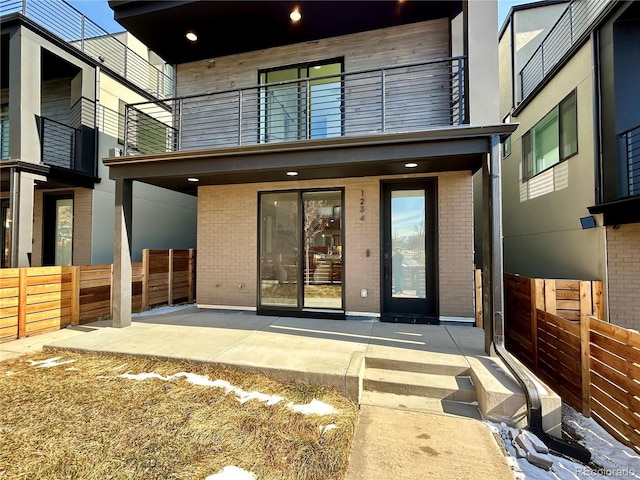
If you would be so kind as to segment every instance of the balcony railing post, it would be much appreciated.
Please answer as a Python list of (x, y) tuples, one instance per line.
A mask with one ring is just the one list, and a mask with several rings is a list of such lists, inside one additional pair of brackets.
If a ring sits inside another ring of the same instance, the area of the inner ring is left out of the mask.
[(464, 122), (464, 105), (465, 101), (464, 80), (464, 67), (463, 58), (459, 57), (457, 61), (458, 63), (458, 87), (459, 93), (458, 97), (459, 105), (459, 120), (458, 122), (461, 126)]
[(123, 44), (124, 49), (123, 62), (123, 77), (126, 78), (127, 78), (128, 62), (128, 52), (129, 48), (124, 45)]
[(242, 110), (243, 102), (243, 91), (241, 88), (238, 92), (238, 146), (242, 146), (242, 116), (243, 108)]
[(40, 147), (41, 145), (40, 152), (41, 154), (40, 163), (43, 164), (45, 163), (45, 122), (44, 117), (39, 117), (40, 131)]
[(573, 45), (574, 41), (574, 32), (573, 11), (573, 5), (574, 5), (573, 1), (571, 1), (568, 8), (569, 12), (570, 35), (570, 44)]
[(125, 107), (124, 130), (124, 137), (123, 141), (124, 141), (123, 155), (127, 157), (128, 151), (128, 142), (129, 132), (130, 110), (130, 106), (126, 105)]
[(27, 14), (27, 0), (22, 0), (22, 7), (21, 5), (22, 10), (21, 12), (25, 17)]
[(381, 104), (381, 129), (382, 133), (385, 133), (386, 127), (386, 104), (385, 99), (386, 95), (385, 74), (384, 68), (380, 70), (381, 78), (381, 100), (380, 98)]
[(183, 112), (183, 99), (179, 99), (178, 102), (178, 136), (177, 147), (178, 151), (182, 151), (182, 134)]
[(305, 89), (306, 115), (306, 129), (305, 127), (306, 135), (306, 139), (311, 139), (311, 99), (310, 84), (309, 80), (305, 80)]
[(81, 17), (81, 51), (85, 52), (85, 17), (83, 14)]

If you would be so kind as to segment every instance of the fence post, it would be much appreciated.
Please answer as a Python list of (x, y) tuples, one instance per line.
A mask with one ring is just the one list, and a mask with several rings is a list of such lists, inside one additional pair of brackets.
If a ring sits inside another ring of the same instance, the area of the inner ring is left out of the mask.
[(593, 313), (594, 317), (601, 320), (605, 320), (604, 315), (604, 309), (602, 299), (602, 281), (592, 281), (592, 293), (593, 309)]
[(171, 306), (173, 305), (173, 282), (174, 278), (173, 271), (173, 249), (169, 249), (168, 252), (168, 305)]
[(142, 291), (141, 310), (144, 311), (148, 309), (149, 297), (149, 249), (143, 249), (142, 254)]
[(188, 302), (191, 303), (194, 299), (195, 281), (194, 274), (195, 276), (194, 261), (194, 249), (189, 249), (188, 266)]
[(593, 315), (593, 305), (591, 287), (591, 281), (580, 281), (579, 286), (579, 300), (580, 316), (581, 320), (585, 315)]
[(18, 332), (17, 338), (21, 338), (25, 336), (26, 332), (26, 315), (27, 293), (27, 278), (28, 270), (25, 266), (25, 268), (19, 268), (19, 289), (18, 312)]
[(544, 310), (549, 313), (556, 315), (557, 314), (556, 299), (556, 280), (544, 280)]
[(582, 414), (586, 417), (591, 417), (590, 397), (590, 374), (591, 370), (590, 361), (590, 329), (591, 317), (588, 315), (582, 315), (580, 325), (581, 351), (581, 365), (582, 395)]
[(531, 297), (531, 333), (532, 355), (533, 370), (537, 375), (538, 371), (538, 350), (537, 317), (537, 309), (544, 310), (545, 304), (545, 285), (544, 280), (535, 278), (530, 279)]
[(113, 273), (114, 267), (114, 263), (110, 264), (110, 315), (113, 316), (113, 301), (114, 281), (114, 277)]
[(475, 273), (475, 307), (476, 327), (483, 328), (482, 303), (482, 270), (476, 268)]
[(71, 280), (71, 291), (72, 295), (71, 302), (71, 326), (79, 326), (80, 300), (80, 266), (71, 266), (71, 272), (72, 275)]

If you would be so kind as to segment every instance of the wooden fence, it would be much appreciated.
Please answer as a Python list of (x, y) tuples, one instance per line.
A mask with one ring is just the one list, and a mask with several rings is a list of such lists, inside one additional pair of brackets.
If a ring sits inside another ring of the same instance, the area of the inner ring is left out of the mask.
[[(0, 343), (63, 328), (70, 324), (75, 325), (86, 323), (111, 314), (112, 264), (84, 266), (16, 268), (0, 270)], [(195, 298), (195, 250), (143, 250), (143, 261), (132, 264), (132, 311), (142, 311), (151, 306), (185, 301), (190, 302)]]
[[(565, 281), (558, 281), (547, 290), (547, 280), (505, 275), (505, 328), (507, 348), (542, 380), (558, 393), (565, 402), (586, 416), (592, 416), (605, 430), (640, 454), (640, 334), (595, 318), (594, 314), (601, 315), (601, 282), (580, 282), (576, 285)], [(558, 300), (557, 291), (566, 289), (573, 293), (561, 293), (562, 299)], [(554, 306), (554, 291), (556, 312), (545, 311), (548, 305)], [(575, 308), (578, 304), (580, 309), (576, 320)], [(571, 303), (564, 303), (567, 296), (571, 297)], [(569, 318), (563, 318), (559, 313), (565, 313)]]

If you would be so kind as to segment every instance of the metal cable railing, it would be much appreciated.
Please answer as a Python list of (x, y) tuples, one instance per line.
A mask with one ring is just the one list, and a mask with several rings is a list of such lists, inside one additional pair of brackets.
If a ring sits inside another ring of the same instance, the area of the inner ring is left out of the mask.
[(628, 196), (640, 195), (640, 124), (634, 128), (627, 131), (621, 134), (626, 148), (627, 180), (628, 192)]
[(12, 13), (20, 13), (48, 30), (88, 55), (99, 61), (107, 67), (149, 93), (159, 98), (167, 98), (173, 95), (173, 79), (163, 71), (164, 65), (155, 66), (139, 55), (118, 39), (118, 34), (110, 34), (87, 17), (63, 0), (7, 0), (0, 5), (0, 15), (6, 15)]
[(59, 122), (41, 116), (40, 121), (40, 128), (42, 156), (42, 163), (50, 166), (54, 166), (71, 170), (75, 170), (76, 160), (76, 144), (79, 130)]
[(521, 101), (525, 100), (544, 79), (574, 44), (581, 41), (584, 36), (589, 33), (594, 22), (598, 16), (613, 0), (571, 0), (564, 12), (519, 73), (520, 83)]
[(10, 130), (9, 114), (8, 112), (0, 112), (0, 159), (9, 159), (9, 128)]
[(268, 84), (201, 95), (196, 95), (127, 105), (125, 137), (128, 154), (144, 154), (301, 140), (425, 130), (464, 123), (464, 56), (425, 62)]

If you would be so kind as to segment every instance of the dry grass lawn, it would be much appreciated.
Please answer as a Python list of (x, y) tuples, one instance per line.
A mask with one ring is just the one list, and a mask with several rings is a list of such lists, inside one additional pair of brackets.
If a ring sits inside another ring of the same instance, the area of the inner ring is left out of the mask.
[[(225, 467), (233, 466), (252, 473), (255, 479), (318, 480), (342, 479), (345, 474), (358, 416), (357, 406), (331, 389), (305, 384), (282, 383), (261, 375), (225, 369), (205, 364), (77, 353), (67, 351), (45, 352), (0, 363), (0, 479), (79, 479), (83, 480), (126, 479), (184, 479), (193, 480), (243, 478), (220, 474)], [(294, 407), (308, 405), (314, 400), (337, 411), (329, 414), (297, 412)], [(125, 374), (137, 374), (154, 373), (164, 378), (127, 378)], [(266, 396), (241, 403), (238, 399), (256, 392)], [(278, 403), (268, 402), (272, 395), (284, 397)], [(225, 380), (227, 384), (211, 385), (214, 380)], [(41, 362), (59, 356), (57, 361)]]

